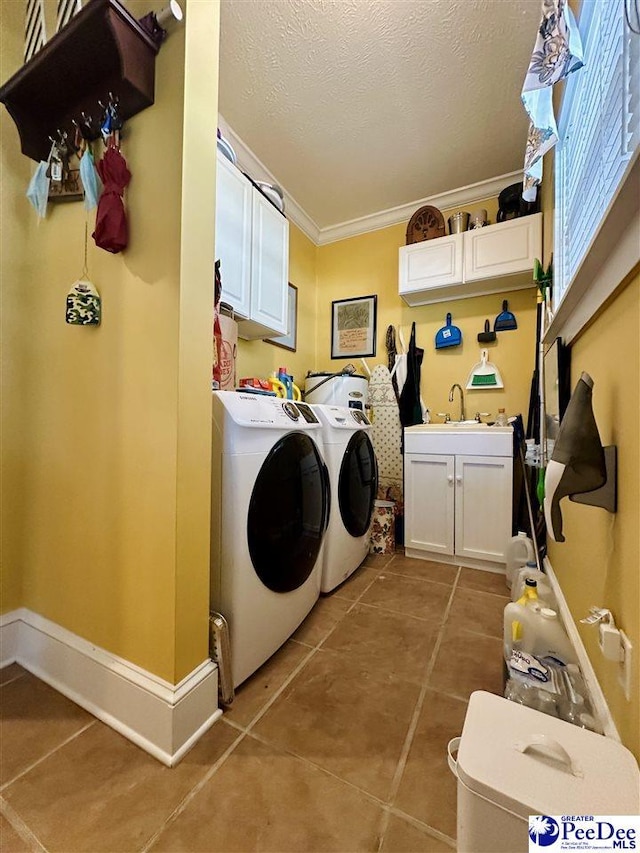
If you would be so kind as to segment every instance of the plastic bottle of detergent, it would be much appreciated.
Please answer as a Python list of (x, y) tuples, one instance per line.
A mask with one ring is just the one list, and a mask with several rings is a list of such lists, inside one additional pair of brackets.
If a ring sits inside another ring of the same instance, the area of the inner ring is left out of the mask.
[(557, 612), (549, 607), (532, 607), (525, 632), (529, 634), (524, 643), (532, 654), (543, 661), (557, 663), (564, 665), (578, 663), (577, 656), (566, 632), (559, 619)]
[(526, 579), (523, 593), (517, 601), (507, 604), (504, 610), (504, 620), (503, 629), (504, 651), (505, 660), (509, 660), (514, 647), (529, 651), (528, 642), (532, 637), (531, 627), (529, 627), (531, 610), (535, 606), (539, 606), (539, 603), (536, 580)]
[(527, 578), (535, 580), (537, 584), (538, 597), (540, 600), (541, 605), (557, 610), (557, 601), (548, 577), (545, 573), (538, 570), (535, 561), (528, 561), (525, 566), (517, 570), (513, 577), (511, 587), (511, 597), (512, 601), (517, 601), (523, 594), (525, 587), (525, 582)]
[(277, 379), (284, 385), (285, 390), (287, 399), (293, 399), (293, 377), (287, 373), (286, 367), (279, 367), (277, 375)]
[(536, 580), (527, 577), (523, 594), (518, 600), (507, 605), (504, 611), (504, 632), (503, 636), (505, 660), (509, 661), (513, 649), (517, 648), (533, 655), (541, 660), (562, 664), (577, 663), (577, 657), (566, 632), (561, 624), (556, 611), (546, 606), (538, 596)]
[(529, 561), (535, 560), (535, 553), (533, 543), (525, 532), (519, 531), (517, 535), (511, 538), (507, 544), (505, 553), (506, 559), (506, 582), (508, 587), (511, 588), (514, 575), (516, 570), (524, 566)]

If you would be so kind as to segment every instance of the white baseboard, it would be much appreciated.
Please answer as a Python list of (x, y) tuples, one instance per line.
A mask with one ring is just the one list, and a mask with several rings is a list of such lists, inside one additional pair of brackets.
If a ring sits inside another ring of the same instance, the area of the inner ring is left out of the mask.
[(168, 766), (174, 766), (199, 738), (223, 713), (218, 707), (218, 672), (215, 664), (208, 658), (179, 683), (174, 685), (92, 644), (53, 622), (24, 608), (0, 616), (0, 667), (16, 662)]
[(577, 655), (582, 675), (586, 684), (593, 709), (600, 724), (604, 735), (621, 742), (620, 736), (585, 647), (550, 561), (546, 556), (544, 562), (545, 572), (548, 576), (558, 603), (558, 608), (566, 631)]
[(484, 560), (462, 556), (445, 554), (435, 551), (424, 550), (419, 548), (414, 548), (405, 545), (405, 555), (413, 558), (476, 569), (492, 573), (506, 575), (506, 569), (505, 562), (499, 561)]

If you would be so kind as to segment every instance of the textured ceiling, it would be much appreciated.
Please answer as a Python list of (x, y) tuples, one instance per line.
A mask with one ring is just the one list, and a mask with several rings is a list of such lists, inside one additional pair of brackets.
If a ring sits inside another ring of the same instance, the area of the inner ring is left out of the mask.
[(220, 111), (227, 123), (321, 229), (521, 169), (528, 123), (519, 96), (540, 17), (541, 0), (221, 0)]

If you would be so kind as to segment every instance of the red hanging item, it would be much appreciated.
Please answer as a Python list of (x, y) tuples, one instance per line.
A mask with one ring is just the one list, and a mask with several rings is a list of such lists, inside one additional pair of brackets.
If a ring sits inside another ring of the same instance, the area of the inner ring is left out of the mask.
[(95, 230), (92, 235), (97, 246), (110, 252), (117, 253), (126, 248), (128, 244), (128, 225), (122, 197), (124, 191), (131, 179), (131, 174), (127, 167), (125, 159), (117, 148), (110, 145), (96, 167), (104, 187), (98, 202)]

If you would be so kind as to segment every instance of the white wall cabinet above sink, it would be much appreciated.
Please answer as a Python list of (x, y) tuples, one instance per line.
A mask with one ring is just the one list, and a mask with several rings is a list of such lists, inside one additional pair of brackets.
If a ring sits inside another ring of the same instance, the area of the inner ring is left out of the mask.
[(225, 156), (218, 152), (217, 161), (215, 258), (221, 260), (222, 301), (233, 306), (238, 324), (238, 335), (245, 339), (258, 339), (287, 333), (288, 305), (288, 221)]
[(534, 258), (542, 259), (542, 214), (538, 213), (454, 235), (438, 238), (399, 248), (399, 294), (410, 306), (414, 306), (519, 289), (534, 286), (532, 278)]

